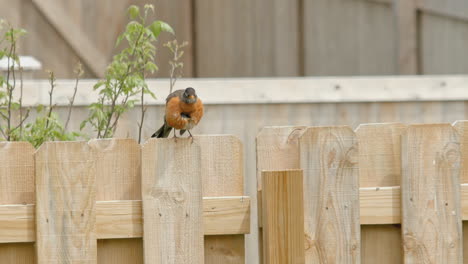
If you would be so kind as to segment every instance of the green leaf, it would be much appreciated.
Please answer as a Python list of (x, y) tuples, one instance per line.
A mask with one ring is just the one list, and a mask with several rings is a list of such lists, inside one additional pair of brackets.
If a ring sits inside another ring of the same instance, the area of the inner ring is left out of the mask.
[(162, 31), (172, 33), (170, 34), (175, 34), (173, 29), (172, 29), (170, 25), (162, 21), (154, 21), (149, 27), (149, 28), (152, 32), (154, 37), (157, 38), (159, 38), (158, 37)]
[(140, 15), (139, 7), (135, 5), (131, 5), (128, 10), (128, 12), (130, 16), (131, 19), (134, 19)]

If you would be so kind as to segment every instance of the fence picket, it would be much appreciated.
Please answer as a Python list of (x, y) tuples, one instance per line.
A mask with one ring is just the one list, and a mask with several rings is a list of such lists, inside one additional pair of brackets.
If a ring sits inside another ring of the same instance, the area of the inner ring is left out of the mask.
[(36, 182), (36, 244), (38, 264), (81, 263), (93, 264), (97, 263), (97, 246), (95, 228), (95, 201), (96, 191), (95, 156), (87, 142), (47, 142), (42, 145), (35, 154)]
[(179, 264), (185, 263), (204, 264), (203, 223), (201, 160), (200, 145), (194, 140), (181, 138), (179, 139), (151, 139), (142, 146), (142, 193), (144, 224), (143, 229), (144, 263)]
[(405, 263), (462, 263), (462, 225), (460, 203), (460, 190), (459, 171), (460, 163), (459, 142), (458, 135), (450, 124), (435, 124), (433, 125), (410, 125), (402, 137), (402, 179), (401, 183), (402, 199), (402, 233)]
[(356, 136), (350, 127), (312, 127), (307, 129), (299, 139), (300, 157), (301, 167), (304, 171), (304, 202), (305, 230), (307, 242), (305, 255), (306, 263), (360, 263), (359, 179), (358, 168), (358, 148)]

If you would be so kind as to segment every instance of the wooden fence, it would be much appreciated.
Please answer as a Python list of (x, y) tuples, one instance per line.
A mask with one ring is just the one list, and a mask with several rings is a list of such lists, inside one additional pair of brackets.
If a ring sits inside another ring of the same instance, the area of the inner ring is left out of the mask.
[[(468, 235), (462, 232), (462, 220), (468, 220), (468, 184), (468, 172), (465, 168), (468, 157), (468, 121), (458, 121), (453, 124), (423, 124), (407, 125), (399, 123), (364, 124), (353, 131), (347, 126), (313, 127), (268, 127), (263, 129), (257, 137), (257, 180), (263, 203), (259, 200), (259, 225), (263, 230), (263, 263), (468, 263), (468, 257), (462, 258)], [(304, 230), (296, 227), (299, 222), (304, 222)], [(297, 245), (305, 244), (299, 253)]]
[[(465, 47), (468, 40), (468, 3), (464, 0), (295, 0), (288, 1), (280, 0), (199, 0), (195, 1), (151, 0), (80, 0), (70, 1), (48, 0), (0, 0), (0, 17), (10, 20), (15, 25), (24, 27), (29, 33), (19, 47), (22, 55), (33, 55), (43, 63), (45, 69), (53, 70), (58, 78), (72, 78), (74, 66), (78, 59), (84, 63), (87, 77), (100, 77), (115, 52), (115, 42), (128, 20), (124, 13), (130, 4), (142, 5), (146, 3), (155, 4), (158, 18), (169, 22), (174, 27), (178, 40), (191, 42), (183, 58), (185, 77), (240, 77), (338, 75), (442, 74), (468, 73), (468, 54)], [(157, 60), (160, 70), (157, 76), (168, 76), (170, 55), (162, 45), (171, 36), (163, 36), (159, 43)], [(40, 72), (39, 76), (46, 78), (46, 72)]]
[(234, 263), (244, 263), (244, 235), (250, 231), (250, 198), (243, 195), (243, 176), (242, 145), (237, 138), (230, 136), (198, 136), (193, 139), (174, 139), (150, 140), (141, 146), (131, 139), (95, 140), (87, 142), (47, 142), (36, 151), (29, 143), (14, 143), (0, 142), (0, 263), (113, 263)]

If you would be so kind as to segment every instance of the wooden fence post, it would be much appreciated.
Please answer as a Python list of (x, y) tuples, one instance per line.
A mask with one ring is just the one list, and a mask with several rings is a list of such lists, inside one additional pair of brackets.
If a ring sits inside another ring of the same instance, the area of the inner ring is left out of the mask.
[[(141, 200), (141, 147), (134, 139), (97, 139), (89, 141), (89, 144), (96, 154), (96, 201), (114, 201)], [(97, 244), (98, 248), (97, 255), (99, 264), (143, 264), (143, 247), (141, 238), (130, 238), (128, 239), (100, 239)], [(99, 225), (99, 217), (96, 228), (97, 234), (107, 231), (110, 233), (120, 231), (120, 227), (111, 222), (105, 225)], [(143, 231), (138, 228), (139, 234)], [(108, 230), (102, 230), (103, 227)]]
[(360, 220), (358, 156), (358, 145), (355, 133), (348, 127), (312, 127), (307, 129), (299, 139), (300, 157), (301, 167), (304, 171), (304, 202), (305, 230), (307, 242), (305, 255), (306, 263), (360, 263)]
[(264, 262), (267, 264), (305, 264), (304, 251), (304, 218), (303, 177), (302, 170), (290, 170), (288, 171), (262, 171), (262, 198), (263, 240)]
[(402, 233), (404, 249), (404, 260), (406, 264), (417, 263), (462, 263), (462, 225), (460, 203), (460, 182), (459, 178), (460, 158), (458, 135), (450, 124), (434, 124), (432, 125), (410, 125), (402, 137), (402, 178), (401, 182), (402, 202)]
[(96, 215), (95, 214), (96, 195), (95, 172), (95, 157), (87, 142), (46, 142), (38, 150), (35, 155), (36, 169), (36, 244), (38, 264), (80, 263), (93, 264), (97, 263), (97, 242), (95, 230)]
[[(35, 201), (34, 158), (33, 158), (35, 150), (31, 144), (26, 142), (0, 142), (0, 206), (14, 204), (33, 204)], [(22, 243), (8, 244), (0, 243), (0, 263), (19, 263), (24, 264), (35, 263), (35, 253), (33, 243)], [(29, 231), (24, 230), (27, 235)]]
[[(359, 164), (360, 188), (374, 188), (378, 190), (382, 193), (386, 187), (391, 188), (391, 187), (400, 186), (401, 170), (401, 134), (406, 129), (406, 125), (398, 123), (382, 123), (380, 124), (362, 124), (355, 131), (358, 139), (359, 147)], [(402, 259), (402, 250), (401, 229), (399, 225), (388, 225), (375, 224), (371, 225), (361, 225), (361, 257), (362, 263), (369, 263), (390, 264), (401, 263)], [(399, 223), (401, 219), (400, 212), (400, 198), (397, 202), (398, 208), (394, 221)], [(379, 216), (379, 211), (382, 207), (377, 208), (372, 208), (370, 213), (375, 219)], [(366, 218), (361, 210), (361, 224)], [(363, 200), (361, 195), (361, 207)]]
[(170, 264), (187, 263), (200, 264), (204, 263), (204, 244), (202, 192), (201, 159), (200, 145), (194, 140), (182, 138), (176, 140), (172, 139), (151, 139), (142, 146), (142, 194), (144, 223), (143, 229), (144, 263), (150, 263)]

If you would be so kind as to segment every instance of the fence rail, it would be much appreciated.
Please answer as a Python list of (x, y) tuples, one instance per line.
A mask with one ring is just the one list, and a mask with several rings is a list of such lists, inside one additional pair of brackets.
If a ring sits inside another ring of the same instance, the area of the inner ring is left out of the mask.
[[(36, 151), (26, 142), (0, 142), (0, 186), (3, 190), (0, 202), (0, 263), (18, 263), (20, 257), (12, 255), (22, 252), (23, 263), (53, 263), (96, 263), (103, 258), (112, 259), (109, 252), (123, 251), (121, 263), (142, 263), (144, 258), (148, 263), (213, 263), (225, 259), (239, 263), (244, 263), (244, 234), (250, 233), (250, 198), (242, 195), (243, 180), (242, 147), (238, 139), (231, 136), (198, 136), (193, 139), (151, 139), (142, 147), (133, 140), (124, 139), (102, 140), (93, 140), (89, 142), (47, 142)], [(35, 242), (36, 252), (31, 243), (22, 246), (22, 242)]]
[[(422, 124), (406, 125), (395, 123), (362, 125), (354, 131), (347, 127), (338, 126), (326, 127), (265, 127), (257, 137), (257, 161), (259, 197), (270, 197), (287, 187), (281, 186), (288, 180), (283, 178), (292, 170), (302, 170), (304, 179), (302, 185), (304, 204), (302, 210), (286, 210), (284, 204), (259, 201), (259, 224), (263, 238), (263, 263), (279, 263), (272, 260), (277, 252), (271, 250), (271, 241), (285, 240), (282, 244), (304, 243), (305, 261), (300, 258), (283, 263), (380, 263), (379, 258), (392, 254), (390, 259), (381, 259), (386, 263), (420, 263), (427, 261), (437, 263), (463, 263), (463, 242), (462, 221), (467, 220), (468, 188), (464, 175), (468, 151), (466, 144), (468, 121), (458, 121), (453, 124)], [(267, 224), (272, 219), (299, 219), (303, 213), (305, 243), (297, 234), (287, 236)], [(283, 255), (287, 256), (296, 249), (287, 246)], [(373, 252), (361, 251), (362, 247), (372, 248), (371, 243), (375, 244)], [(401, 224), (401, 228), (388, 229), (389, 224)], [(265, 171), (269, 171), (268, 179), (264, 179)], [(276, 173), (276, 179), (272, 179), (272, 173)], [(295, 196), (303, 196), (299, 191)], [(271, 211), (266, 212), (265, 205)]]

